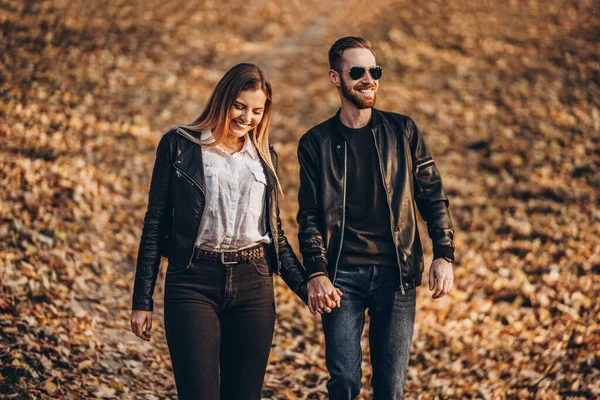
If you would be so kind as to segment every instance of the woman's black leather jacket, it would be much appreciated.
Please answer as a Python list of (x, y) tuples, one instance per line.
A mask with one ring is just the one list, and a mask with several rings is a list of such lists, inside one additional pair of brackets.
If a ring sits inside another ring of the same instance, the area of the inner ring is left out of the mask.
[[(201, 147), (173, 129), (165, 134), (159, 143), (150, 188), (148, 206), (145, 216), (138, 256), (134, 286), (132, 309), (139, 310), (153, 310), (152, 297), (160, 263), (161, 255), (169, 258), (169, 268), (175, 269), (186, 268), (190, 265), (205, 203), (206, 193)], [(286, 283), (302, 300), (306, 302), (306, 273), (293, 251), (284, 234), (279, 216), (277, 182), (269, 169), (265, 167), (267, 182), (267, 193), (268, 227), (273, 243), (269, 248), (267, 259), (273, 272), (280, 275)], [(271, 146), (271, 156), (277, 169), (277, 155)], [(188, 132), (197, 137), (196, 133)]]

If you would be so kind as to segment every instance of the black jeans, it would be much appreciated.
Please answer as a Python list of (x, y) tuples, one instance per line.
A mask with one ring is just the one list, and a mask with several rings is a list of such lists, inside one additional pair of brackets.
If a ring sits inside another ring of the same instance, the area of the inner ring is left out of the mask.
[(185, 270), (167, 270), (165, 289), (165, 328), (178, 394), (180, 400), (259, 400), (273, 336), (275, 316), (273, 280), (265, 258), (251, 262), (229, 265), (205, 263), (195, 263)]

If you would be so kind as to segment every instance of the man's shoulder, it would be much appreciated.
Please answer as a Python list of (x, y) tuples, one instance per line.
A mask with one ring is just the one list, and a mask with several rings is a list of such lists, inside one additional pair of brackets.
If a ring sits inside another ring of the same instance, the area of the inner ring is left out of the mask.
[(301, 142), (314, 141), (319, 142), (329, 137), (332, 133), (332, 126), (334, 117), (332, 117), (318, 124), (311, 128), (305, 133), (304, 133), (300, 139)]
[(380, 110), (378, 108), (377, 112), (380, 114), (380, 118), (388, 121), (393, 122), (405, 124), (414, 123), (413, 119), (409, 116), (404, 114), (388, 111)]
[(379, 114), (379, 120), (384, 122), (394, 130), (402, 133), (406, 136), (409, 141), (413, 139), (414, 134), (417, 130), (416, 128), (416, 124), (410, 116), (403, 114), (388, 111), (376, 110)]

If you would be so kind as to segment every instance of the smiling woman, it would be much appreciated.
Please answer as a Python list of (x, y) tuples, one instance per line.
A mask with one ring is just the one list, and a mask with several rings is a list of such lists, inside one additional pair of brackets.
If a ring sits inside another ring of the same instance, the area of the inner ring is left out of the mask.
[(242, 149), (245, 135), (260, 123), (263, 117), (265, 104), (267, 99), (265, 93), (259, 89), (254, 90), (243, 90), (236, 99), (233, 106), (230, 111), (229, 116), (231, 122), (229, 126), (229, 135), (223, 140), (222, 144), (226, 145), (232, 152), (236, 152)]
[[(199, 144), (211, 147), (221, 145), (225, 140), (225, 147), (240, 142), (248, 135), (262, 159), (275, 177), (279, 188), (279, 182), (269, 153), (268, 130), (271, 114), (272, 88), (261, 69), (257, 65), (243, 63), (235, 66), (228, 71), (217, 85), (210, 97), (207, 106), (199, 116), (190, 124), (181, 127), (192, 132), (200, 133), (208, 130), (212, 131), (212, 138)], [(184, 132), (190, 140), (195, 141), (197, 138)]]
[(289, 287), (306, 302), (306, 275), (281, 229), (277, 196), (280, 186), (276, 173), (277, 157), (268, 140), (272, 98), (271, 86), (261, 70), (253, 64), (239, 64), (228, 71), (216, 86), (203, 112), (192, 124), (176, 127), (164, 135), (158, 147), (138, 257), (131, 318), (132, 332), (148, 341), (152, 324), (152, 297), (161, 255), (167, 255), (169, 260), (165, 285), (165, 328), (179, 399), (259, 399), (274, 331), (275, 311), (272, 273), (280, 274)]

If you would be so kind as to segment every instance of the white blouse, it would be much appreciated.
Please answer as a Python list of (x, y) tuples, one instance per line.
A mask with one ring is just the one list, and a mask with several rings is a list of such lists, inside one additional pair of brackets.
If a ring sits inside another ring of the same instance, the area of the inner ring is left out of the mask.
[[(230, 154), (219, 146), (209, 147), (202, 146), (203, 165), (206, 185), (206, 202), (200, 225), (199, 233), (195, 245), (205, 250), (218, 251), (231, 251), (253, 246), (259, 243), (270, 243), (271, 240), (267, 232), (267, 221), (265, 217), (267, 184), (266, 177), (260, 157), (250, 139), (247, 135), (243, 148), (238, 152)], [(212, 139), (212, 131), (202, 131), (201, 140)]]

